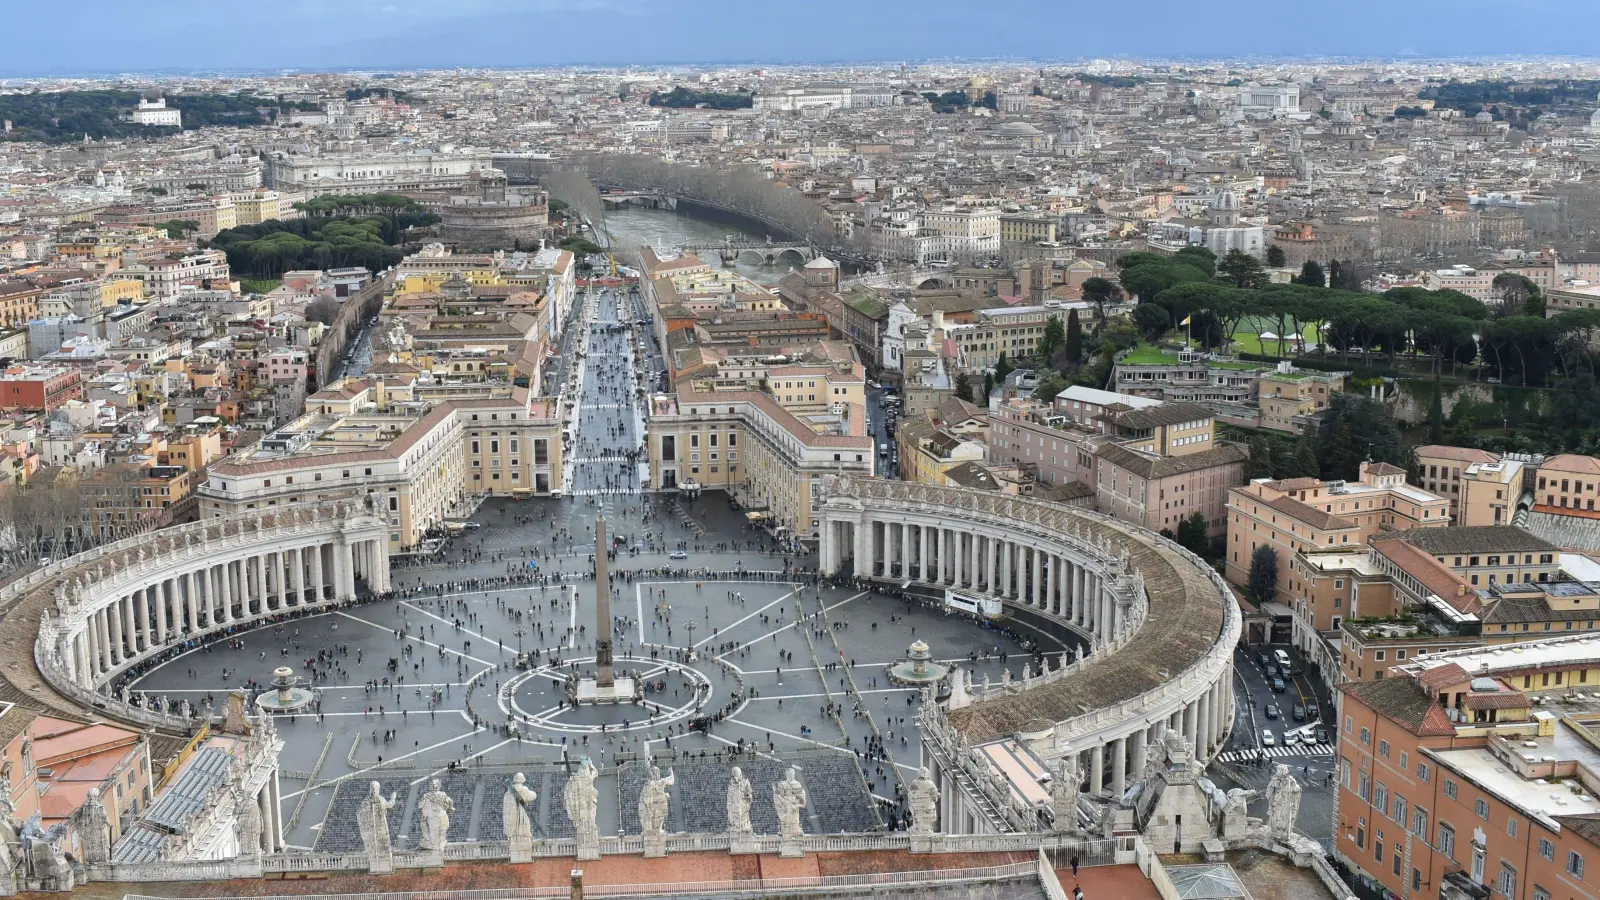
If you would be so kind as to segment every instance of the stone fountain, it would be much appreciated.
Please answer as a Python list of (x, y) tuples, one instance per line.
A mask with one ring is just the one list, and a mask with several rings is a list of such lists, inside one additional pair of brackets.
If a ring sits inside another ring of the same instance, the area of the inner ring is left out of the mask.
[(929, 685), (938, 682), (948, 674), (949, 668), (945, 665), (933, 662), (929, 646), (919, 638), (910, 645), (906, 659), (891, 665), (889, 672), (889, 678), (896, 683), (906, 685)]
[(311, 690), (298, 686), (299, 678), (289, 666), (280, 666), (273, 671), (272, 689), (264, 692), (257, 698), (256, 702), (259, 708), (266, 712), (279, 713), (292, 713), (302, 710), (314, 702), (315, 696)]

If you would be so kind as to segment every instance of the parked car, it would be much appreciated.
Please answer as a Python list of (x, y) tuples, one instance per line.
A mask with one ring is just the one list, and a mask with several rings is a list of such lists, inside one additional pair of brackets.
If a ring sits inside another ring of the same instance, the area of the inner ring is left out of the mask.
[(1271, 691), (1278, 693), (1282, 693), (1286, 690), (1286, 686), (1282, 678), (1274, 677), (1271, 683)]
[(1306, 720), (1306, 711), (1304, 707), (1298, 703), (1293, 705), (1292, 714), (1295, 721), (1302, 722)]

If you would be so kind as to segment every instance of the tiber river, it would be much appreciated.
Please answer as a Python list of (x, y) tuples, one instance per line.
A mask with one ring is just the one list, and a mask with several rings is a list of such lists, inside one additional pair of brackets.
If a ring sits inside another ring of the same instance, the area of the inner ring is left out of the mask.
[[(732, 226), (693, 218), (670, 211), (631, 207), (605, 213), (605, 225), (611, 236), (613, 246), (619, 249), (633, 249), (646, 243), (662, 252), (686, 244), (720, 243), (730, 237), (763, 240), (765, 235), (743, 235)], [(736, 263), (730, 268), (762, 285), (774, 285), (790, 268), (785, 264), (770, 266)], [(714, 267), (723, 266), (717, 253), (708, 252), (704, 254), (705, 262)]]

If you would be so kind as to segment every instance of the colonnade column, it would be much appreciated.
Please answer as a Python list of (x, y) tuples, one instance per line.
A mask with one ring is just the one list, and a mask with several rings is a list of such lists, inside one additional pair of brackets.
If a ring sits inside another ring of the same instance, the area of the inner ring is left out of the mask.
[(304, 562), (301, 548), (295, 548), (290, 551), (291, 566), (291, 586), (294, 592), (294, 602), (297, 606), (306, 604)]
[(1090, 769), (1091, 791), (1098, 794), (1104, 790), (1104, 780), (1105, 772), (1104, 765), (1105, 747), (1097, 744), (1091, 751), (1091, 762)]
[(1147, 749), (1147, 742), (1149, 726), (1145, 726), (1134, 732), (1132, 737), (1130, 778), (1134, 781), (1141, 781), (1148, 775), (1144, 770), (1144, 766)]
[(1121, 797), (1127, 788), (1126, 775), (1127, 768), (1126, 761), (1127, 741), (1125, 737), (1119, 737), (1111, 742), (1112, 764), (1112, 783), (1113, 797)]
[(920, 555), (918, 560), (919, 580), (926, 582), (933, 582), (932, 573), (931, 541), (928, 525), (918, 525)]

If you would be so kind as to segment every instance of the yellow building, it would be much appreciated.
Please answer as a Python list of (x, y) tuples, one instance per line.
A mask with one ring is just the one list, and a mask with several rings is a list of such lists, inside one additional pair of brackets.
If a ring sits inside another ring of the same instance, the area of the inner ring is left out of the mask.
[(1297, 434), (1301, 433), (1317, 412), (1326, 408), (1332, 395), (1343, 389), (1345, 373), (1330, 373), (1296, 369), (1288, 361), (1278, 363), (1277, 371), (1261, 376), (1259, 387), (1259, 404), (1261, 412), (1261, 427)]
[(864, 407), (850, 407), (837, 414), (812, 414), (802, 419), (760, 391), (684, 391), (653, 397), (647, 434), (651, 487), (663, 490), (721, 489), (738, 499), (749, 512), (761, 515), (775, 535), (809, 541), (820, 537), (820, 495), (823, 478), (830, 474), (871, 474), (874, 470), (873, 438), (866, 432)]

